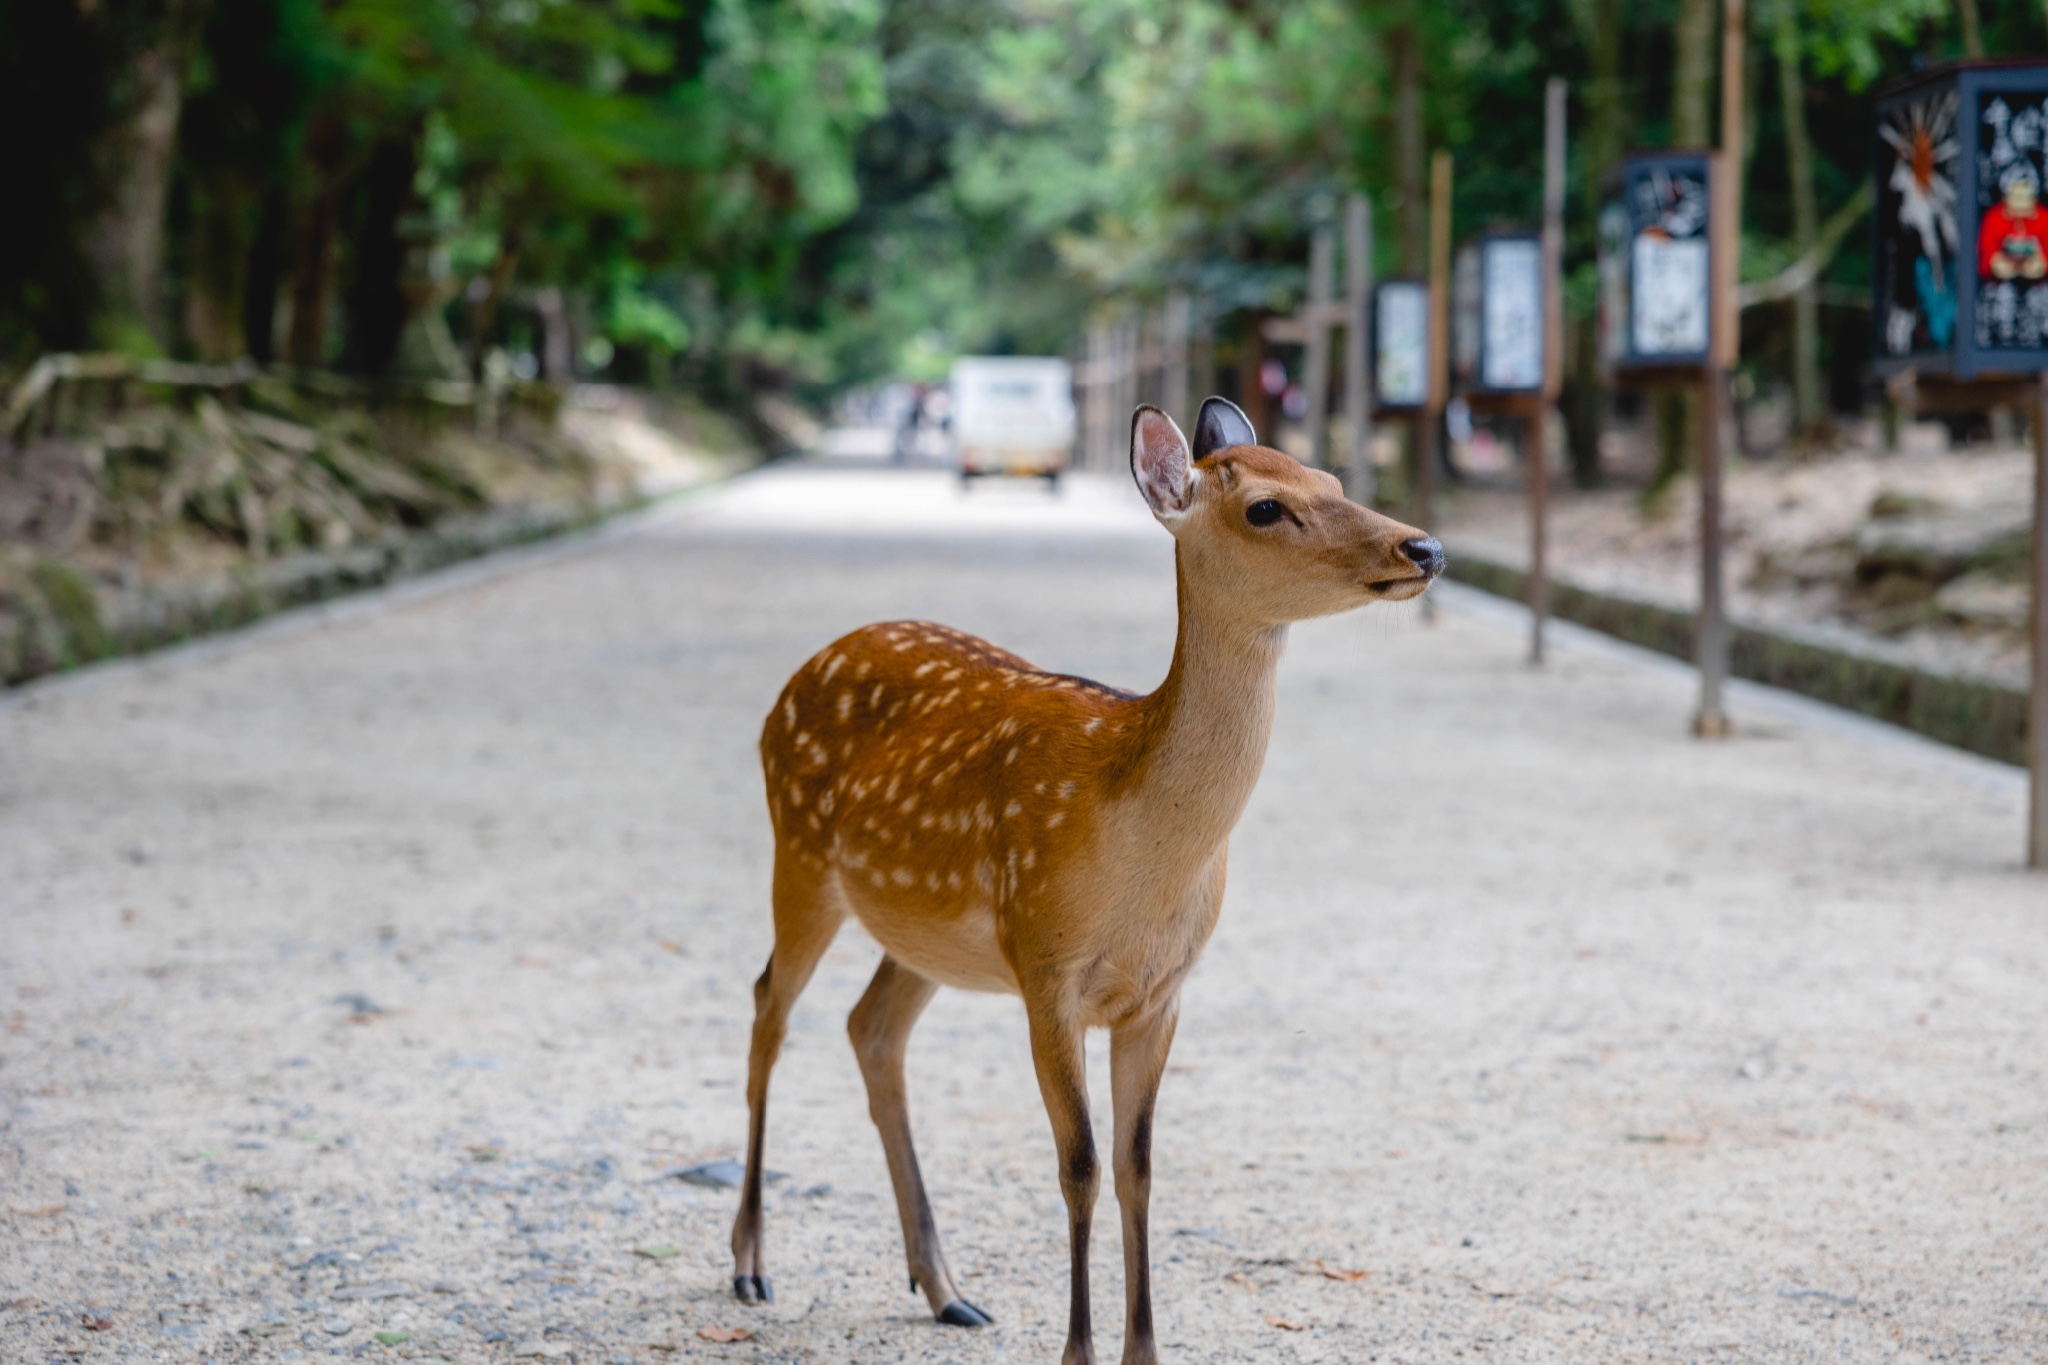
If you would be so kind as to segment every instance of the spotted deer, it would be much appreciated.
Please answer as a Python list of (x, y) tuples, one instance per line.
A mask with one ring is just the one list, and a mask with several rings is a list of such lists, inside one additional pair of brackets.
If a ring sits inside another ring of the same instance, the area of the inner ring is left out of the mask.
[(750, 1119), (745, 1178), (733, 1238), (736, 1295), (746, 1304), (773, 1300), (762, 1234), (763, 1152), (769, 1082), (792, 1006), (848, 913), (860, 921), (886, 953), (848, 1024), (894, 1187), (913, 1293), (921, 1290), (939, 1322), (973, 1328), (992, 1320), (964, 1296), (944, 1258), (913, 1148), (903, 1069), (909, 1033), (940, 985), (1021, 996), (1037, 1079), (1055, 1136), (1072, 1252), (1066, 1365), (1093, 1360), (1087, 1265), (1098, 1170), (1085, 1082), (1083, 1040), (1089, 1027), (1110, 1030), (1115, 1190), (1122, 1212), (1127, 1301), (1125, 1362), (1156, 1361), (1147, 1240), (1153, 1103), (1177, 1023), (1180, 988), (1216, 925), (1225, 884), (1226, 843), (1261, 770), (1275, 707), (1276, 672), (1289, 622), (1423, 593), (1445, 562), (1435, 539), (1346, 499), (1336, 479), (1258, 444), (1249, 420), (1232, 403), (1212, 397), (1201, 408), (1192, 449), (1170, 416), (1147, 405), (1135, 410), (1129, 459), (1144, 501), (1175, 541), (1180, 630), (1169, 673), (1148, 696), (1041, 670), (994, 645), (939, 625), (902, 621), (865, 627), (824, 648), (789, 680), (767, 720), (760, 746), (774, 838), (772, 953), (757, 983), (747, 1091)]

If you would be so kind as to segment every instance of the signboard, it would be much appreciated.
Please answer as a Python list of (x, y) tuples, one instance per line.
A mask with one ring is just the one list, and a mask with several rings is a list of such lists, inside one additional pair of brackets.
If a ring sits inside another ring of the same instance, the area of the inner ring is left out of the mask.
[(1615, 194), (1599, 216), (1600, 352), (1603, 365), (1611, 369), (1702, 366), (1709, 361), (1711, 337), (1711, 161), (1706, 152), (1631, 153), (1621, 166)]
[(1452, 296), (1453, 320), (1453, 369), (1463, 387), (1476, 393), (1518, 393), (1539, 391), (1543, 385), (1545, 328), (1543, 306), (1542, 256), (1539, 235), (1531, 231), (1489, 231), (1461, 248), (1454, 262)]
[(1427, 403), (1429, 379), (1429, 301), (1427, 284), (1421, 279), (1391, 278), (1379, 282), (1372, 295), (1372, 376), (1377, 409), (1399, 411), (1421, 410)]
[(1961, 63), (1921, 75), (1882, 94), (1876, 104), (1873, 338), (1879, 370), (1915, 369), (1967, 379), (1982, 374), (2014, 374), (2048, 369), (2048, 210), (2041, 202), (2048, 171), (2048, 62)]

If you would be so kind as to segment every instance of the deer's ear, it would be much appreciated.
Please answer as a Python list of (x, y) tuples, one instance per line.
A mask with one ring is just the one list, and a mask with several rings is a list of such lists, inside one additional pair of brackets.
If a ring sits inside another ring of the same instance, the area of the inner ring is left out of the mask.
[(1221, 450), (1236, 446), (1257, 444), (1257, 437), (1249, 418), (1236, 404), (1219, 396), (1212, 396), (1204, 401), (1198, 415), (1193, 447), (1193, 458), (1201, 459)]
[(1135, 409), (1132, 424), (1130, 461), (1134, 480), (1154, 514), (1162, 519), (1178, 517), (1193, 503), (1194, 468), (1185, 436), (1165, 412), (1146, 404)]

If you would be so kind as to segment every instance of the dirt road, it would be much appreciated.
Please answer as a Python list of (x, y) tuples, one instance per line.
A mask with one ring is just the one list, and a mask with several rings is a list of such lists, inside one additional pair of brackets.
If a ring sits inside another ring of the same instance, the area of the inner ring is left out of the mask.
[[(804, 999), (777, 1082), (768, 1245), (781, 1302), (747, 1311), (726, 1297), (732, 1196), (664, 1173), (738, 1151), (750, 983), (765, 956), (768, 837), (751, 746), (786, 673), (839, 632), (872, 619), (925, 616), (984, 634), (1042, 664), (1148, 689), (1165, 672), (1174, 606), (1168, 541), (1116, 487), (978, 488), (963, 505), (942, 474), (770, 470), (571, 551), (552, 549), (190, 650), (70, 678), (0, 700), (1, 1355), (10, 1360), (264, 1358), (1052, 1362), (1064, 1333), (1065, 1239), (1053, 1158), (1015, 1001), (942, 993), (910, 1053), (920, 1149), (956, 1274), (999, 1324), (979, 1334), (935, 1326), (906, 1287), (886, 1174), (842, 1028), (877, 954), (849, 929)], [(1743, 694), (1735, 742), (1690, 742), (1683, 672), (1571, 639), (1532, 674), (1513, 613), (1452, 593), (1437, 625), (1393, 607), (1297, 628), (1265, 780), (1236, 838), (1224, 921), (1189, 989), (1155, 1145), (1156, 1295), (1170, 1361), (2037, 1361), (2048, 1357), (2048, 881), (2018, 870), (2022, 789), (2012, 772)], [(1114, 1359), (1123, 1315), (1114, 1200), (1104, 1199), (1096, 1231), (1098, 1349)], [(1106, 1066), (1093, 1050), (1097, 1118), (1107, 1122)], [(703, 1340), (715, 1327), (752, 1327), (748, 1343)]]

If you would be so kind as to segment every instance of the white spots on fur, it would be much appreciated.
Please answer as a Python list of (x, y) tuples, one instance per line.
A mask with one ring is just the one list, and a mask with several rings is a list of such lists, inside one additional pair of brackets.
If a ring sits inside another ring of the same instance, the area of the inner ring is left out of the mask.
[(912, 678), (922, 679), (928, 673), (940, 667), (942, 662), (935, 660), (929, 660), (912, 671)]
[(1005, 818), (1013, 818), (1022, 813), (1023, 809), (1022, 805), (1015, 801), (1011, 801), (1006, 806), (1003, 813)]
[(1062, 801), (1072, 798), (1077, 784), (1072, 780), (1061, 782), (1057, 790), (1057, 797)]
[(844, 657), (836, 654), (831, 657), (825, 669), (820, 682), (828, 685), (846, 661)]
[(842, 690), (838, 697), (836, 709), (839, 721), (843, 724), (849, 719), (854, 702), (853, 693), (849, 690)]
[(873, 709), (879, 709), (885, 694), (885, 686), (879, 683), (873, 689), (869, 698), (869, 706)]
[(947, 873), (946, 884), (950, 890), (958, 891), (964, 889), (964, 880), (958, 870)]
[(1047, 817), (1045, 824), (1047, 829), (1056, 828), (1064, 822), (1067, 814), (1063, 811), (1058, 811)]
[(908, 868), (899, 867), (892, 872), (891, 879), (895, 884), (901, 887), (910, 887), (916, 882), (915, 874)]
[(817, 809), (820, 814), (829, 816), (834, 809), (835, 799), (832, 792), (828, 790), (819, 797), (817, 804)]
[(1101, 716), (1096, 716), (1089, 719), (1082, 727), (1083, 734), (1093, 734), (1103, 723)]
[(898, 808), (899, 812), (906, 815), (913, 813), (918, 805), (917, 797), (913, 794), (905, 799)]
[(1034, 867), (1037, 860), (1037, 856), (1035, 850), (1027, 849), (1023, 855), (1021, 864), (1024, 869), (1028, 870)]
[(875, 870), (870, 873), (870, 880), (873, 885), (877, 887), (882, 887), (886, 885), (888, 880), (885, 874), (879, 870)]
[(804, 800), (804, 791), (801, 785), (794, 781), (790, 781), (785, 788), (786, 798), (790, 805), (797, 807), (802, 807)]
[(1004, 759), (1006, 765), (1015, 761), (1020, 751), (1020, 746), (1013, 745), (1007, 752)]
[(798, 718), (793, 697), (785, 696), (783, 710), (786, 726), (793, 728), (797, 723)]

